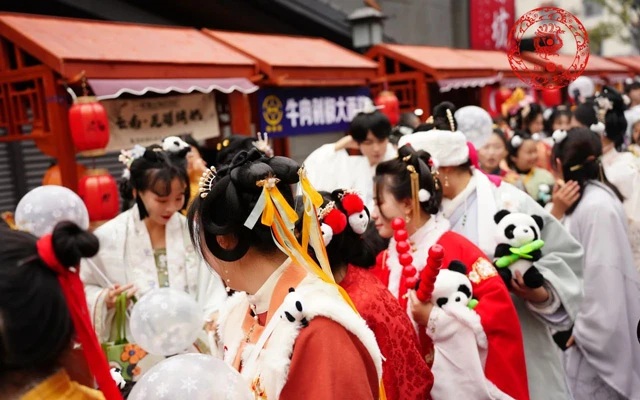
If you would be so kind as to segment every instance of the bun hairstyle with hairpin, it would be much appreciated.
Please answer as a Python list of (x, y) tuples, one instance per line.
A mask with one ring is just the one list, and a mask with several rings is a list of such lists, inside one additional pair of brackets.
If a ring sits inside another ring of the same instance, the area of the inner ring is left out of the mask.
[[(257, 184), (264, 179), (276, 186), (291, 207), (293, 203), (293, 196), (290, 185), (298, 183), (299, 179), (298, 171), (300, 167), (298, 163), (286, 157), (267, 157), (256, 148), (237, 153), (230, 162), (215, 172), (204, 196), (196, 198), (189, 211), (188, 221), (193, 241), (198, 247), (202, 236), (209, 251), (218, 259), (229, 262), (236, 261), (242, 258), (252, 246), (262, 253), (268, 253), (279, 250), (272, 237), (271, 228), (258, 222), (251, 229), (245, 225), (261, 196), (263, 188)], [(238, 242), (234, 248), (226, 249), (220, 246), (216, 237), (234, 234)]]
[(433, 118), (433, 128), (438, 130), (442, 130), (457, 131), (457, 122), (454, 117), (454, 115), (456, 108), (454, 104), (450, 102), (442, 102), (434, 107), (432, 116)]
[(595, 98), (596, 114), (599, 123), (604, 124), (604, 131), (592, 125), (596, 132), (602, 134), (614, 143), (616, 149), (621, 150), (623, 145), (628, 122), (624, 115), (625, 105), (624, 99), (620, 93), (610, 86), (605, 85), (600, 93), (597, 93)]
[(134, 192), (139, 193), (150, 190), (159, 196), (169, 196), (173, 180), (178, 179), (186, 186), (184, 194), (185, 198), (183, 209), (188, 205), (190, 195), (189, 178), (186, 167), (187, 144), (176, 137), (172, 137), (165, 143), (166, 151), (161, 145), (153, 145), (146, 147), (137, 146), (130, 150), (122, 150), (119, 160), (125, 165), (125, 172), (120, 182), (120, 194), (123, 199), (123, 211), (129, 210), (133, 203), (137, 204), (141, 220), (145, 219), (149, 215), (139, 195), (134, 196)]
[(380, 199), (383, 185), (392, 193), (396, 200), (400, 201), (409, 198), (414, 198), (414, 214), (420, 209), (428, 214), (434, 215), (438, 213), (442, 199), (442, 186), (438, 178), (437, 167), (437, 161), (426, 151), (415, 151), (411, 145), (407, 144), (398, 149), (398, 157), (379, 164), (376, 169), (375, 184), (378, 199)]

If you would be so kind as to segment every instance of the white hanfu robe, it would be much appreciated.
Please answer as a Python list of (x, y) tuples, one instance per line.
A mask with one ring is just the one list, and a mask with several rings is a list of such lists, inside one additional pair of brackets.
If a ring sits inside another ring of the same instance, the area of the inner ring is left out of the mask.
[(602, 158), (602, 162), (606, 176), (611, 183), (614, 184), (624, 197), (623, 205), (627, 218), (628, 228), (636, 270), (640, 272), (640, 159), (629, 152), (619, 152), (614, 148), (604, 154)]
[(443, 210), (445, 215), (451, 222), (452, 230), (466, 237), (480, 248), (489, 259), (493, 259), (496, 246), (496, 225), (493, 218), (496, 212), (502, 209), (542, 216), (544, 224), (540, 238), (546, 242), (542, 251), (543, 257), (535, 263), (545, 279), (545, 283), (551, 294), (550, 299), (542, 305), (533, 304), (514, 295), (511, 296), (518, 314), (523, 334), (530, 399), (566, 400), (569, 396), (564, 377), (561, 352), (553, 340), (550, 329), (561, 330), (569, 329), (578, 311), (582, 296), (582, 248), (563, 226), (526, 193), (505, 182), (497, 187), (483, 174), (473, 169), (473, 175), (467, 187), (454, 199), (443, 201)]
[[(158, 288), (158, 272), (151, 242), (145, 223), (140, 219), (137, 205), (103, 225), (94, 232), (100, 242), (100, 251), (92, 260), (96, 267), (90, 265), (87, 261), (83, 261), (80, 273), (85, 289), (91, 319), (100, 342), (106, 342), (111, 335), (115, 309), (107, 309), (105, 301), (109, 286), (105, 277), (113, 284), (125, 285), (131, 283), (139, 290), (135, 295), (139, 298), (151, 290)], [(166, 225), (166, 246), (169, 287), (186, 292), (193, 296), (202, 308), (205, 320), (220, 307), (227, 297), (222, 281), (218, 275), (206, 265), (194, 248), (190, 240), (186, 218), (179, 213), (175, 213)], [(127, 336), (131, 335), (127, 324)]]
[(640, 399), (640, 344), (637, 337), (637, 329), (640, 318), (640, 276), (634, 268), (630, 245), (626, 231), (626, 218), (622, 205), (608, 187), (599, 182), (593, 181), (585, 186), (582, 198), (572, 214), (564, 219), (565, 226), (582, 245), (585, 251), (584, 272), (584, 288), (585, 298), (577, 315), (573, 332), (575, 345), (565, 351), (565, 365), (568, 381), (575, 399)]
[[(310, 181), (316, 190), (331, 192), (337, 189), (352, 189), (361, 194), (368, 209), (372, 211), (374, 204), (373, 179), (377, 165), (371, 165), (366, 156), (352, 156), (345, 150), (335, 150), (335, 143), (330, 143), (322, 146), (310, 154), (304, 162), (305, 167)], [(397, 156), (397, 152), (392, 144), (388, 144), (383, 161), (389, 160)]]

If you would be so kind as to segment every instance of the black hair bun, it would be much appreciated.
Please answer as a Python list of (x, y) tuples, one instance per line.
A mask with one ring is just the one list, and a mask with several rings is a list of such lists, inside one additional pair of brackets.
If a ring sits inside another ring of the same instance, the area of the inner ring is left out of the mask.
[[(454, 115), (456, 108), (454, 104), (450, 102), (445, 101), (440, 103), (434, 107), (433, 111), (434, 123), (435, 128), (442, 130), (457, 130), (458, 125)], [(450, 111), (450, 119), (447, 111), (447, 110)]]
[(445, 101), (446, 102), (442, 102), (435, 106), (433, 110), (433, 114), (434, 118), (438, 117), (442, 117), (446, 118), (447, 117), (446, 112), (446, 110), (449, 110), (452, 114), (455, 113), (456, 109), (455, 105), (451, 102)]
[(266, 161), (273, 170), (275, 174), (283, 183), (290, 184), (294, 184), (299, 182), (299, 177), (298, 173), (300, 166), (297, 162), (289, 158), (276, 156), (271, 158)]
[(82, 229), (73, 222), (64, 221), (58, 223), (55, 227), (52, 234), (52, 239), (54, 251), (56, 256), (62, 265), (66, 267), (70, 267), (77, 266), (82, 258), (89, 258), (95, 256), (99, 250), (99, 241), (97, 237), (91, 233)]

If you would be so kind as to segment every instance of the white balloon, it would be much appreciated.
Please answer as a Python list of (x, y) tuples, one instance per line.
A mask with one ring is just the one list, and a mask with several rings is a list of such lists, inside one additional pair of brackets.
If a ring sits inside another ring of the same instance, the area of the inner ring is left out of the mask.
[(27, 193), (20, 201), (16, 209), (14, 217), (18, 229), (26, 231), (38, 237), (48, 234), (52, 232), (57, 223), (64, 221), (70, 221), (75, 223), (80, 227), (85, 230), (89, 228), (89, 217), (87, 209), (81, 198), (71, 190), (63, 186), (51, 185), (44, 185), (36, 188)]
[(593, 96), (595, 92), (595, 86), (593, 81), (591, 78), (584, 76), (580, 76), (568, 86), (568, 93), (571, 98), (575, 100), (574, 95), (577, 90), (581, 99), (578, 99), (582, 101), (588, 98)]
[(480, 107), (474, 106), (466, 106), (457, 110), (454, 115), (458, 126), (458, 130), (464, 134), (468, 141), (472, 143), (476, 149), (479, 149), (485, 145), (493, 132), (493, 121), (489, 113)]
[(188, 293), (169, 288), (160, 288), (148, 292), (136, 303), (131, 314), (130, 325), (133, 341), (150, 354), (166, 356), (178, 354), (188, 349), (195, 341), (204, 324), (203, 313), (194, 299)]
[(198, 400), (251, 400), (255, 397), (250, 393), (249, 385), (237, 371), (223, 361), (208, 355), (190, 353), (169, 358), (156, 365), (146, 372), (133, 388), (128, 398), (130, 400), (143, 400), (156, 399), (177, 400), (181, 399)]

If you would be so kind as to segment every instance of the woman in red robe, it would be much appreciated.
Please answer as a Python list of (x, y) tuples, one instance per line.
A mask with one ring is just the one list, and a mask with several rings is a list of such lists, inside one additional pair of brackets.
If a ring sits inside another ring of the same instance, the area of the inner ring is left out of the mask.
[[(441, 185), (429, 154), (425, 152), (415, 152), (409, 144), (400, 148), (398, 158), (380, 164), (376, 171), (376, 207), (372, 216), (380, 236), (391, 239), (388, 250), (383, 251), (378, 257), (374, 273), (389, 289), (406, 311), (408, 304), (408, 291), (413, 289), (406, 281), (416, 277), (403, 276), (403, 267), (399, 261), (391, 221), (396, 218), (405, 219), (414, 265), (417, 269), (416, 278), (426, 263), (429, 248), (436, 243), (444, 246), (443, 268), (447, 268), (451, 261), (458, 260), (466, 265), (474, 296), (479, 302), (475, 310), (479, 315), (489, 343), (485, 372), (486, 377), (502, 391), (515, 399), (529, 399), (521, 329), (510, 295), (493, 266), (486, 258), (480, 249), (462, 236), (450, 231), (450, 224), (439, 211), (442, 196)], [(420, 321), (423, 326), (416, 324), (427, 362), (432, 356), (432, 344), (426, 333), (425, 326), (429, 316), (430, 306), (425, 304), (426, 314)]]
[(257, 399), (281, 400), (316, 399), (385, 399), (379, 385), (382, 375), (382, 358), (373, 333), (342, 296), (337, 285), (306, 254), (290, 230), (296, 218), (291, 187), (306, 177), (297, 162), (283, 157), (266, 157), (256, 149), (233, 156), (232, 162), (218, 171), (210, 170), (201, 178), (199, 195), (189, 211), (190, 232), (193, 240), (210, 266), (218, 273), (227, 285), (227, 291), (237, 291), (222, 305), (218, 322), (218, 344), (225, 360), (238, 370)]
[(336, 190), (331, 194), (321, 191), (324, 201), (319, 215), (328, 257), (335, 280), (348, 294), (360, 314), (374, 333), (383, 357), (383, 379), (387, 400), (420, 400), (429, 399), (434, 377), (420, 353), (420, 347), (417, 335), (408, 316), (385, 286), (368, 270), (376, 264), (376, 254), (361, 237), (369, 222), (369, 212), (358, 194), (343, 190)]

